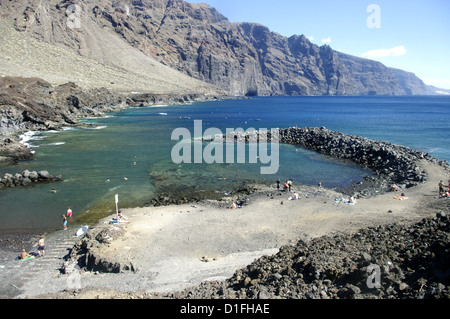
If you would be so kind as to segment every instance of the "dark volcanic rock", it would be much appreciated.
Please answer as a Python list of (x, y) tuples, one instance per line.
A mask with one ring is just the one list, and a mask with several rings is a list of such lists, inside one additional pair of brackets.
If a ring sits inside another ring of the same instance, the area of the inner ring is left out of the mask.
[(45, 130), (58, 128), (64, 125), (71, 125), (76, 123), (77, 118), (99, 115), (103, 112), (116, 110), (122, 103), (126, 103), (126, 98), (120, 94), (112, 93), (105, 89), (83, 89), (72, 83), (69, 83), (54, 87), (46, 81), (36, 78), (2, 77), (0, 80), (0, 112), (1, 116), (0, 131), (2, 135), (14, 134), (18, 131), (23, 130)]
[(9, 165), (15, 162), (25, 160), (30, 160), (34, 158), (33, 151), (16, 140), (12, 138), (5, 138), (1, 144), (0, 142), (0, 166)]
[[(150, 106), (160, 104), (180, 104), (207, 99), (218, 99), (214, 96), (206, 97), (200, 94), (169, 94), (117, 93), (104, 88), (89, 89), (80, 87), (72, 83), (54, 86), (43, 80), (38, 78), (0, 77), (0, 136), (12, 136), (21, 131), (57, 129), (66, 125), (76, 125), (79, 118), (97, 116), (101, 116), (107, 112), (118, 111), (129, 106)], [(16, 142), (11, 138), (4, 141), (0, 149), (0, 156), (11, 157), (16, 160), (28, 159), (32, 158), (31, 151)]]

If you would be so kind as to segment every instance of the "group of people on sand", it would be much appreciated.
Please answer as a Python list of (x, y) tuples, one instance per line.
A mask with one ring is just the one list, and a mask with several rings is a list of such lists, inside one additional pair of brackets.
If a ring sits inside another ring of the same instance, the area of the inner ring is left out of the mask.
[[(44, 238), (42, 237), (41, 236), (38, 242), (37, 253), (33, 253), (29, 254), (23, 248), (18, 258), (22, 260), (29, 259), (36, 257), (44, 257), (45, 253), (45, 249)], [(69, 207), (67, 211), (67, 217), (66, 214), (62, 214), (63, 222), (63, 229), (67, 231), (67, 227), (68, 221), (72, 221), (72, 211), (70, 207)]]
[[(292, 179), (288, 179), (283, 185), (283, 190), (291, 192), (293, 185), (293, 181)], [(277, 190), (281, 191), (281, 181), (279, 178), (277, 181)]]
[[(394, 199), (399, 200), (404, 200), (408, 199), (408, 198), (405, 193), (401, 193), (401, 195), (398, 195), (398, 193), (395, 197), (394, 195)], [(395, 184), (394, 183), (391, 187), (391, 192), (396, 192), (400, 190), (400, 187)]]
[(235, 209), (242, 208), (243, 205), (244, 207), (245, 201), (246, 200), (242, 200), (239, 198), (235, 201), (233, 201), (230, 207), (230, 209)]
[[(448, 180), (448, 185), (445, 185), (442, 180), (441, 180), (438, 185), (439, 189), (439, 198), (450, 198), (450, 180)], [(447, 189), (445, 189), (445, 186), (447, 186)]]
[[(293, 179), (289, 179), (284, 183), (283, 187), (283, 191), (293, 192), (293, 194), (287, 199), (290, 200), (299, 200), (299, 195), (294, 191), (293, 190)], [(281, 181), (279, 178), (276, 183), (277, 183), (277, 190), (280, 191), (281, 191)]]
[(19, 256), (19, 259), (23, 260), (30, 259), (37, 257), (44, 257), (45, 253), (45, 242), (43, 237), (40, 237), (38, 241), (37, 253), (32, 253), (30, 254), (25, 251), (23, 248)]

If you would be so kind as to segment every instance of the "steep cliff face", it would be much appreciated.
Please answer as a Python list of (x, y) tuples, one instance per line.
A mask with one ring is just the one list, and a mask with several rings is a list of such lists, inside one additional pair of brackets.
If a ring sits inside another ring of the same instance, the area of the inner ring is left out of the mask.
[[(85, 0), (74, 6), (75, 1), (48, 0), (20, 0), (14, 1), (0, 0), (0, 76), (38, 77), (56, 85), (73, 82), (82, 87), (96, 88), (103, 87), (117, 91), (132, 92), (148, 92), (158, 94), (223, 94), (223, 91), (212, 85), (189, 76), (157, 61), (150, 55), (131, 45), (112, 25), (115, 20), (108, 20), (115, 15), (126, 14), (111, 5), (100, 12), (97, 6), (107, 1)], [(145, 45), (144, 37), (141, 43)], [(136, 36), (141, 35), (136, 31)]]
[(115, 18), (113, 25), (119, 33), (133, 45), (137, 45), (142, 49), (142, 39), (136, 29), (142, 26), (149, 32), (140, 34), (146, 36), (151, 49), (147, 53), (170, 67), (175, 68), (195, 78), (220, 86), (235, 95), (327, 95), (386, 94), (391, 95), (414, 94), (429, 94), (430, 90), (422, 81), (412, 74), (388, 68), (380, 63), (339, 53), (326, 46), (320, 47), (311, 43), (304, 35), (287, 38), (271, 31), (265, 26), (253, 23), (231, 23), (213, 8), (203, 4), (190, 4), (180, 0), (155, 0), (153, 1), (121, 1), (122, 5), (128, 5), (130, 9), (128, 16), (113, 14)]
[[(81, 29), (71, 33), (65, 32), (63, 22), (69, 17), (67, 12), (72, 1), (50, 0), (44, 6), (37, 0), (11, 3), (1, 0), (2, 8), (14, 13), (7, 16), (14, 20), (16, 30), (25, 31), (42, 40), (72, 48), (82, 55), (117, 64), (111, 51), (97, 34), (106, 30), (116, 34), (131, 48), (137, 49), (148, 57), (194, 78), (217, 86), (234, 95), (376, 95), (431, 94), (432, 90), (413, 74), (388, 68), (380, 63), (347, 55), (333, 50), (327, 45), (320, 47), (311, 43), (304, 35), (287, 38), (271, 31), (265, 26), (254, 23), (231, 23), (215, 9), (206, 4), (192, 4), (179, 0), (90, 0), (79, 2)], [(121, 65), (140, 67), (138, 60), (122, 57)], [(51, 12), (58, 15), (59, 19), (50, 19), (42, 12)]]

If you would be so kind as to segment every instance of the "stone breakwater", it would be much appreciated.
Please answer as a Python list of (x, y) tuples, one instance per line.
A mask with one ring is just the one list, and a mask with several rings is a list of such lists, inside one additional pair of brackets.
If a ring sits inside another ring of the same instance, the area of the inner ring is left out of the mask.
[(373, 140), (366, 138), (333, 131), (323, 128), (301, 128), (293, 127), (267, 132), (267, 136), (261, 135), (259, 131), (247, 132), (234, 132), (222, 137), (228, 141), (247, 142), (256, 142), (261, 140), (272, 141), (272, 133), (278, 133), (279, 142), (296, 145), (339, 159), (352, 161), (374, 172), (375, 178), (368, 178), (357, 187), (351, 187), (346, 191), (353, 191), (352, 195), (368, 197), (380, 192), (388, 192), (395, 183), (400, 191), (414, 186), (427, 180), (427, 175), (419, 162), (423, 160), (449, 168), (448, 162), (441, 161), (431, 156), (400, 145), (395, 145), (388, 142)]
[(40, 172), (24, 170), (21, 174), (17, 173), (15, 174), (5, 173), (3, 177), (0, 181), (0, 188), (4, 188), (8, 187), (10, 188), (24, 186), (28, 186), (32, 185), (36, 183), (50, 183), (54, 182), (63, 181), (62, 175), (54, 176), (50, 175), (47, 171), (38, 171)]

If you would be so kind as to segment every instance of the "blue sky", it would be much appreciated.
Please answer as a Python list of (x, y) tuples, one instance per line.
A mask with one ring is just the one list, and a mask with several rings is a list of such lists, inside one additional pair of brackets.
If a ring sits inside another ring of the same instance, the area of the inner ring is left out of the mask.
[(443, 88), (450, 89), (450, 1), (446, 0), (332, 0), (319, 0), (313, 1), (293, 0), (187, 0), (193, 3), (207, 3), (214, 7), (232, 22), (256, 22), (267, 26), (272, 31), (285, 36), (303, 34), (311, 39), (317, 45), (329, 44), (333, 49), (357, 56), (370, 58), (381, 62), (387, 66), (401, 69), (414, 73), (427, 83)]

